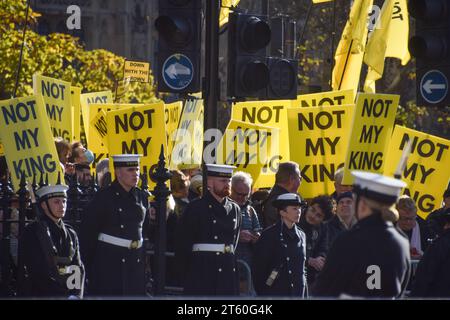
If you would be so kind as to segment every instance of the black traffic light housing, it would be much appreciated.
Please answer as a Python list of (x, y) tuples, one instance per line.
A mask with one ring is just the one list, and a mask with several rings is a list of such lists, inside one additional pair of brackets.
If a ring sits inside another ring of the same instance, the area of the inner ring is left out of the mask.
[(284, 99), (295, 98), (297, 94), (297, 61), (278, 57), (269, 57), (267, 54), (268, 45), (275, 36), (272, 32), (267, 15), (246, 14), (235, 12), (229, 14), (228, 56), (229, 54), (228, 67), (228, 95), (233, 97), (240, 98), (279, 99)]
[(159, 15), (155, 22), (155, 27), (159, 33), (159, 37), (157, 55), (157, 75), (158, 91), (162, 92), (185, 93), (196, 92), (200, 91), (200, 74), (201, 44), (201, 0), (159, 0)]
[(415, 17), (416, 29), (415, 35), (409, 39), (409, 50), (412, 56), (416, 57), (416, 71), (417, 101), (418, 105), (431, 106), (441, 106), (450, 105), (449, 83), (450, 77), (450, 0), (409, 0), (408, 7), (411, 16)]

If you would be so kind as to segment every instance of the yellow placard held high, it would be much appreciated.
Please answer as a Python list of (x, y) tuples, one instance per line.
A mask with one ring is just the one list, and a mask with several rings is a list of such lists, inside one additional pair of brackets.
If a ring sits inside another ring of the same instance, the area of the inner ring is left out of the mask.
[(135, 82), (142, 82), (146, 83), (149, 82), (150, 63), (146, 62), (136, 61), (125, 60), (124, 71), (124, 79), (131, 79), (128, 81)]
[(292, 107), (303, 107), (324, 106), (345, 105), (354, 104), (354, 94), (353, 90), (339, 90), (337, 91), (333, 91), (316, 93), (310, 94), (298, 95), (296, 100), (292, 102)]
[(59, 172), (62, 182), (63, 178), (62, 167), (59, 162), (58, 156), (43, 101), (42, 96), (36, 95), (19, 98), (0, 101), (0, 138), (4, 147), (7, 164), (10, 171), (14, 189), (18, 190), (21, 177), (23, 173), (27, 181), (31, 182), (34, 176), (39, 180), (41, 173), (48, 174), (48, 180), (50, 184), (56, 184)]
[(350, 185), (354, 182), (350, 171), (356, 170), (360, 170), (378, 173), (383, 173), (386, 160), (386, 156), (389, 140), (393, 129), (397, 107), (398, 107), (399, 95), (375, 94), (358, 93), (356, 100), (356, 106), (353, 117), (352, 126), (345, 164), (343, 184)]
[(325, 194), (330, 195), (334, 192), (334, 175), (336, 170), (344, 165), (345, 156), (348, 145), (349, 133), (349, 128), (348, 124), (351, 123), (354, 106), (321, 106), (323, 107), (293, 108), (288, 110), (289, 130), (290, 154), (291, 160), (300, 164), (301, 174), (303, 180), (299, 189), (300, 194), (305, 198), (312, 198), (316, 196)]
[(199, 99), (186, 100), (177, 130), (171, 134), (172, 152), (170, 156), (170, 168), (175, 169), (190, 166), (200, 166), (202, 161), (203, 149), (203, 127), (204, 111), (203, 100)]
[(70, 142), (72, 138), (72, 116), (71, 93), (71, 83), (36, 74), (33, 77), (33, 87), (35, 95), (42, 95), (46, 111), (49, 118), (51, 129), (54, 137), (61, 137)]
[(425, 219), (429, 213), (439, 208), (442, 200), (442, 196), (448, 185), (450, 177), (450, 141), (445, 139), (400, 126), (396, 126), (390, 141), (388, 155), (385, 168), (385, 174), (389, 176), (393, 176), (397, 168), (402, 152), (406, 145), (408, 140), (412, 140), (411, 149), (411, 153), (408, 159), (402, 175), (402, 180), (407, 183), (407, 188), (403, 189), (403, 193), (409, 195), (415, 202), (418, 209), (418, 214)]
[[(173, 146), (173, 142), (175, 138), (174, 135), (179, 123), (181, 115), (182, 107), (182, 102), (178, 101), (170, 104), (165, 104), (165, 113), (166, 135), (166, 139), (168, 150), (168, 155), (169, 159), (172, 152)], [(170, 163), (170, 160), (167, 162)]]
[[(153, 104), (135, 106), (126, 109), (107, 112), (108, 134), (108, 142), (110, 155), (121, 154), (143, 154), (140, 162), (141, 174), (146, 173), (149, 178), (149, 186), (154, 188), (155, 184), (150, 178), (150, 174), (157, 164), (162, 144), (166, 154), (166, 138), (163, 132), (165, 132), (164, 105), (162, 102)], [(112, 158), (110, 162), (112, 165)]]
[(237, 103), (233, 105), (232, 114), (232, 119), (240, 121), (246, 122), (278, 128), (280, 129), (278, 137), (272, 137), (273, 146), (278, 148), (279, 151), (271, 158), (268, 161), (263, 167), (260, 176), (255, 182), (255, 188), (268, 188), (273, 186), (275, 181), (275, 174), (278, 169), (279, 162), (289, 161), (289, 137), (287, 115), (287, 111), (291, 106), (291, 100), (278, 100), (276, 101), (256, 101)]
[(113, 93), (109, 90), (105, 91), (86, 93), (80, 95), (80, 102), (82, 113), (82, 119), (85, 127), (81, 129), (84, 129), (84, 133), (87, 141), (88, 146), (90, 149), (89, 132), (89, 126), (91, 118), (90, 117), (90, 111), (89, 104), (100, 104), (113, 103), (112, 94)]
[(261, 173), (261, 169), (266, 165), (269, 159), (276, 154), (277, 148), (272, 148), (272, 137), (279, 137), (279, 129), (261, 125), (258, 125), (231, 119), (216, 150), (216, 161), (220, 164), (234, 165), (238, 168), (234, 171), (240, 170), (249, 173), (252, 177), (254, 181), (257, 181)]

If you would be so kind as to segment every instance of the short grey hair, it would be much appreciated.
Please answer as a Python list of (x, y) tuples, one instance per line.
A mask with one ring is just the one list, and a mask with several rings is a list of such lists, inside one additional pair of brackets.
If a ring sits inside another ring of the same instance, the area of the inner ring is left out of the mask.
[(405, 210), (411, 212), (417, 213), (417, 208), (414, 200), (407, 195), (403, 195), (399, 197), (399, 198), (396, 205), (397, 210)]
[(245, 172), (239, 171), (238, 171), (234, 173), (231, 179), (231, 184), (232, 186), (236, 186), (236, 184), (240, 182), (245, 184), (249, 186), (251, 188), (253, 181), (251, 175)]

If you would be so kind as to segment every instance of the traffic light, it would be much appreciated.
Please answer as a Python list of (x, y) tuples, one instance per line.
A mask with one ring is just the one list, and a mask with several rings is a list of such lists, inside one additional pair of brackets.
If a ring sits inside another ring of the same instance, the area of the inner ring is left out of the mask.
[(449, 85), (450, 73), (450, 0), (410, 0), (408, 6), (410, 14), (416, 19), (416, 30), (415, 34), (409, 41), (409, 51), (416, 59), (416, 70), (417, 104), (427, 106), (446, 106), (450, 105)]
[(228, 95), (238, 98), (243, 98), (252, 97), (262, 99), (286, 99), (296, 97), (297, 91), (297, 62), (293, 60), (267, 56), (267, 48), (273, 36), (268, 20), (268, 16), (262, 15), (246, 14), (235, 12), (229, 14), (228, 57)]
[(155, 27), (159, 34), (158, 48), (157, 53), (158, 69), (157, 73), (158, 91), (162, 92), (185, 93), (196, 92), (200, 91), (200, 69), (201, 47), (201, 0), (159, 0), (159, 15), (155, 22)]

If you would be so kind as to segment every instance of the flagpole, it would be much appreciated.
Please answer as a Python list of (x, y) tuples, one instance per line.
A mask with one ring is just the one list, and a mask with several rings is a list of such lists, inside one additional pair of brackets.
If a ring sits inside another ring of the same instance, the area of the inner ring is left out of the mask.
[(347, 54), (343, 70), (339, 84), (338, 90), (342, 89), (341, 88), (341, 87), (345, 73), (346, 68), (348, 63), (349, 57), (350, 56), (353, 42), (353, 38), (350, 43), (350, 45)]
[(336, 1), (333, 1), (332, 23), (332, 28), (331, 43), (330, 62), (330, 69), (331, 67), (330, 73), (330, 77), (331, 81), (330, 83), (330, 87), (332, 87), (332, 80), (334, 65), (334, 53), (335, 47), (334, 49), (335, 44), (336, 26), (336, 2), (339, 0), (334, 0)]
[(22, 66), (23, 52), (25, 41), (27, 25), (28, 25), (28, 19), (30, 3), (30, 0), (27, 0), (26, 14), (25, 23), (23, 31), (22, 41), (19, 59), (18, 64), (18, 69), (17, 69), (15, 85), (13, 94), (13, 98), (17, 97), (16, 96), (17, 91), (19, 82), (21, 67)]
[[(309, 20), (311, 13), (313, 4), (312, 0), (311, 0), (310, 4), (307, 10), (307, 15), (306, 13), (305, 22), (302, 31), (299, 36), (298, 45), (300, 46), (302, 43), (304, 35), (306, 30), (307, 24)], [(298, 59), (300, 50), (297, 50), (295, 59)]]

